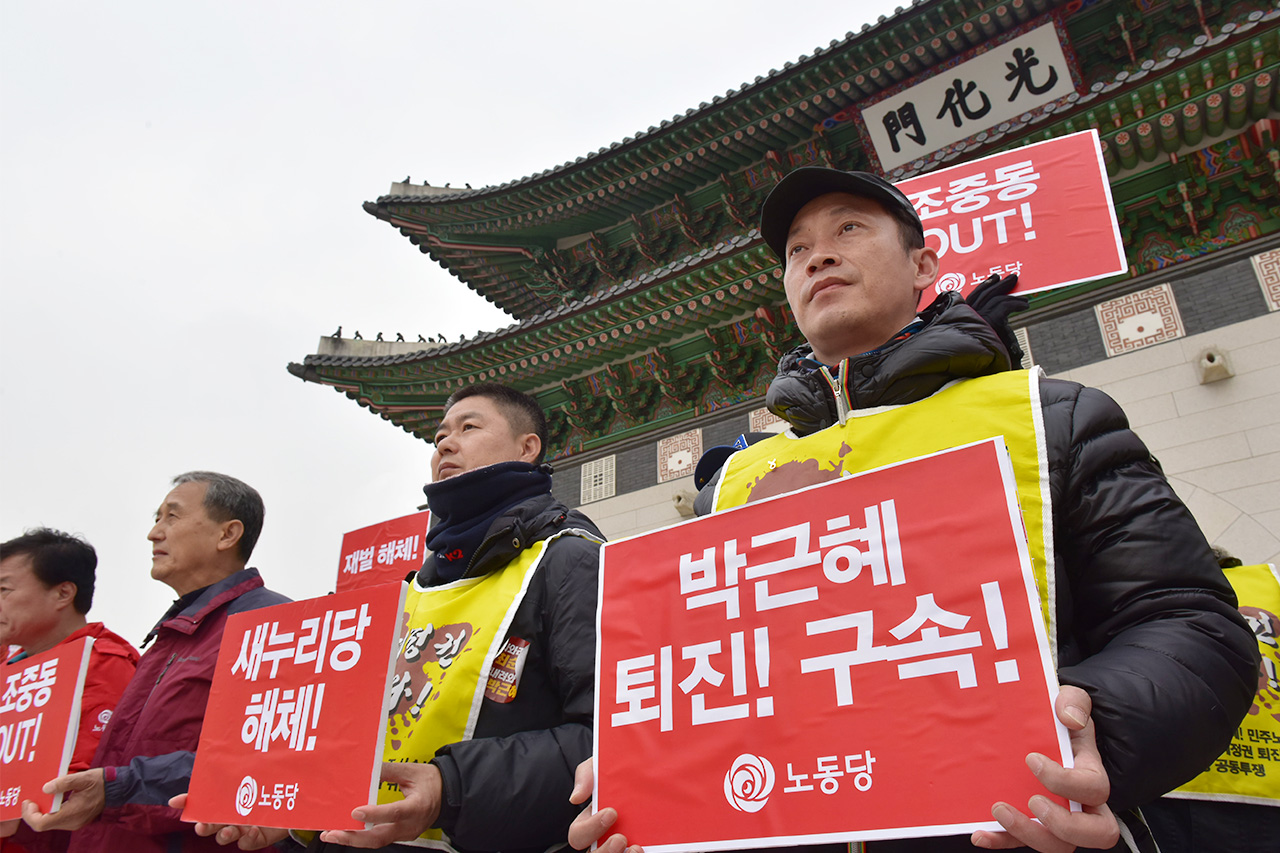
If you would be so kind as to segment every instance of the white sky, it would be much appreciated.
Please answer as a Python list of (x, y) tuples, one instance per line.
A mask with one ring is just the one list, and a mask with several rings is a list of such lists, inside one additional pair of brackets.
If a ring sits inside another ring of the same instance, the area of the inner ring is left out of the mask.
[(151, 516), (176, 473), (209, 468), (242, 478), (264, 494), (268, 520), (253, 559), (271, 587), (298, 599), (333, 589), (342, 532), (415, 510), (432, 449), (327, 387), (302, 382), (285, 371), (341, 323), (345, 333), (468, 336), (512, 322), (360, 207), (403, 178), (479, 186), (506, 182), (577, 158), (708, 100), (893, 11), (892, 3), (813, 0), (797, 6), (754, 0), (611, 2), (360, 3), (306, 2), (0, 2), (0, 540), (42, 524), (84, 534), (99, 550), (98, 590), (91, 616), (137, 643), (173, 599), (169, 588), (149, 579)]

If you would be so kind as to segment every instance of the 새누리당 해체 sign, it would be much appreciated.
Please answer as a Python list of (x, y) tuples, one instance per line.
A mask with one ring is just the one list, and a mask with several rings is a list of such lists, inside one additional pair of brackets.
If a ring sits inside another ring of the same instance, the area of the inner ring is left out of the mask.
[(373, 802), (380, 776), (386, 720), (384, 708), (402, 616), (405, 584), (381, 585), (234, 614), (227, 619), (183, 817), (187, 821), (309, 829), (364, 829), (365, 825), (350, 818), (353, 808)]

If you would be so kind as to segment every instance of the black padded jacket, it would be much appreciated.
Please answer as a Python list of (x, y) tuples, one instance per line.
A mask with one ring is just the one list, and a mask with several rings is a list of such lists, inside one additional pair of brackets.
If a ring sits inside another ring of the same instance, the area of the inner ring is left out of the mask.
[[(1202, 771), (1224, 748), (1253, 699), (1258, 667), (1256, 641), (1239, 615), (1234, 596), (1194, 519), (1170, 487), (1155, 459), (1129, 427), (1122, 409), (1105, 393), (1071, 382), (1044, 378), (1041, 388), (1053, 508), (1059, 679), (1091, 694), (1100, 751), (1111, 782), (1110, 806), (1119, 813), (1151, 801)], [(927, 397), (954, 380), (1009, 370), (1009, 356), (991, 326), (955, 295), (947, 293), (921, 315), (926, 324), (912, 336), (850, 360), (849, 396), (853, 409), (908, 403)], [(803, 436), (836, 422), (836, 404), (825, 382), (801, 362), (810, 352), (806, 345), (784, 356), (767, 396), (767, 405)], [(873, 849), (946, 850), (949, 838), (872, 845)], [(719, 475), (699, 494), (698, 509), (707, 510)]]

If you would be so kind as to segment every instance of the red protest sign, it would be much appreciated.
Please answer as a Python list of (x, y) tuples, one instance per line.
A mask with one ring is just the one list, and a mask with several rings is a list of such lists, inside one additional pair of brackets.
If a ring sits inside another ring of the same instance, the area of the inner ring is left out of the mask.
[(41, 789), (46, 782), (67, 772), (78, 733), (81, 699), (93, 637), (86, 637), (77, 641), (63, 644), (0, 668), (4, 683), (3, 693), (0, 697), (0, 764), (3, 768), (0, 785), (0, 820), (20, 818), (22, 801), (31, 799), (45, 813), (57, 811), (62, 803), (62, 794), (48, 795)]
[(952, 290), (967, 294), (991, 273), (1019, 275), (1018, 293), (1031, 293), (1124, 272), (1128, 268), (1096, 131), (1090, 130), (1003, 152), (895, 183), (912, 202), (922, 219), (927, 244), (939, 253), (941, 271), (934, 294)]
[(408, 573), (421, 568), (425, 553), (425, 535), (429, 525), (430, 511), (422, 511), (349, 532), (344, 534), (336, 587), (338, 592), (385, 583), (403, 580)]
[(364, 829), (365, 825), (350, 818), (351, 809), (372, 802), (379, 782), (386, 717), (384, 707), (402, 613), (405, 585), (384, 585), (269, 607), (228, 616), (197, 752), (184, 821), (311, 829)]
[[(710, 850), (967, 833), (978, 828), (999, 829), (989, 811), (996, 801), (1025, 803), (1033, 793), (1046, 793), (1026, 769), (1025, 756), (1034, 750), (1070, 764), (1069, 744), (1051, 709), (1057, 689), (1017, 504), (1013, 475), (1002, 441), (993, 439), (792, 493), (603, 546), (596, 707), (597, 806), (618, 808), (615, 830), (650, 851)], [(943, 499), (940, 483), (964, 483), (962, 500)]]

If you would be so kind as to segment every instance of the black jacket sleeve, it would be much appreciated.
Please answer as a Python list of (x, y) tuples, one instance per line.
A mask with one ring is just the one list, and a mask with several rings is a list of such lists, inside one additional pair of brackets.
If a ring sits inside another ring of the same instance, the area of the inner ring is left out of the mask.
[[(444, 747), (434, 760), (443, 775), (442, 813), (437, 823), (461, 850), (499, 850), (542, 849), (564, 842), (570, 822), (582, 808), (568, 803), (576, 766), (591, 755), (594, 705), (595, 629), (599, 544), (573, 535), (558, 538), (549, 547), (539, 572), (544, 594), (540, 609), (547, 681), (557, 707), (535, 709), (551, 725), (496, 737), (481, 737)], [(526, 671), (525, 680), (536, 675)]]
[(1235, 597), (1194, 519), (1175, 493), (1145, 446), (1131, 430), (1120, 407), (1102, 391), (1049, 379), (1041, 382), (1054, 504), (1056, 571), (1058, 577), (1059, 681), (1081, 687), (1091, 695), (1101, 754), (1110, 779), (1112, 809), (1127, 809), (1152, 800), (1201, 772), (1224, 748), (1251, 703), (1256, 687), (1258, 656), (1255, 639), (1238, 612)]

